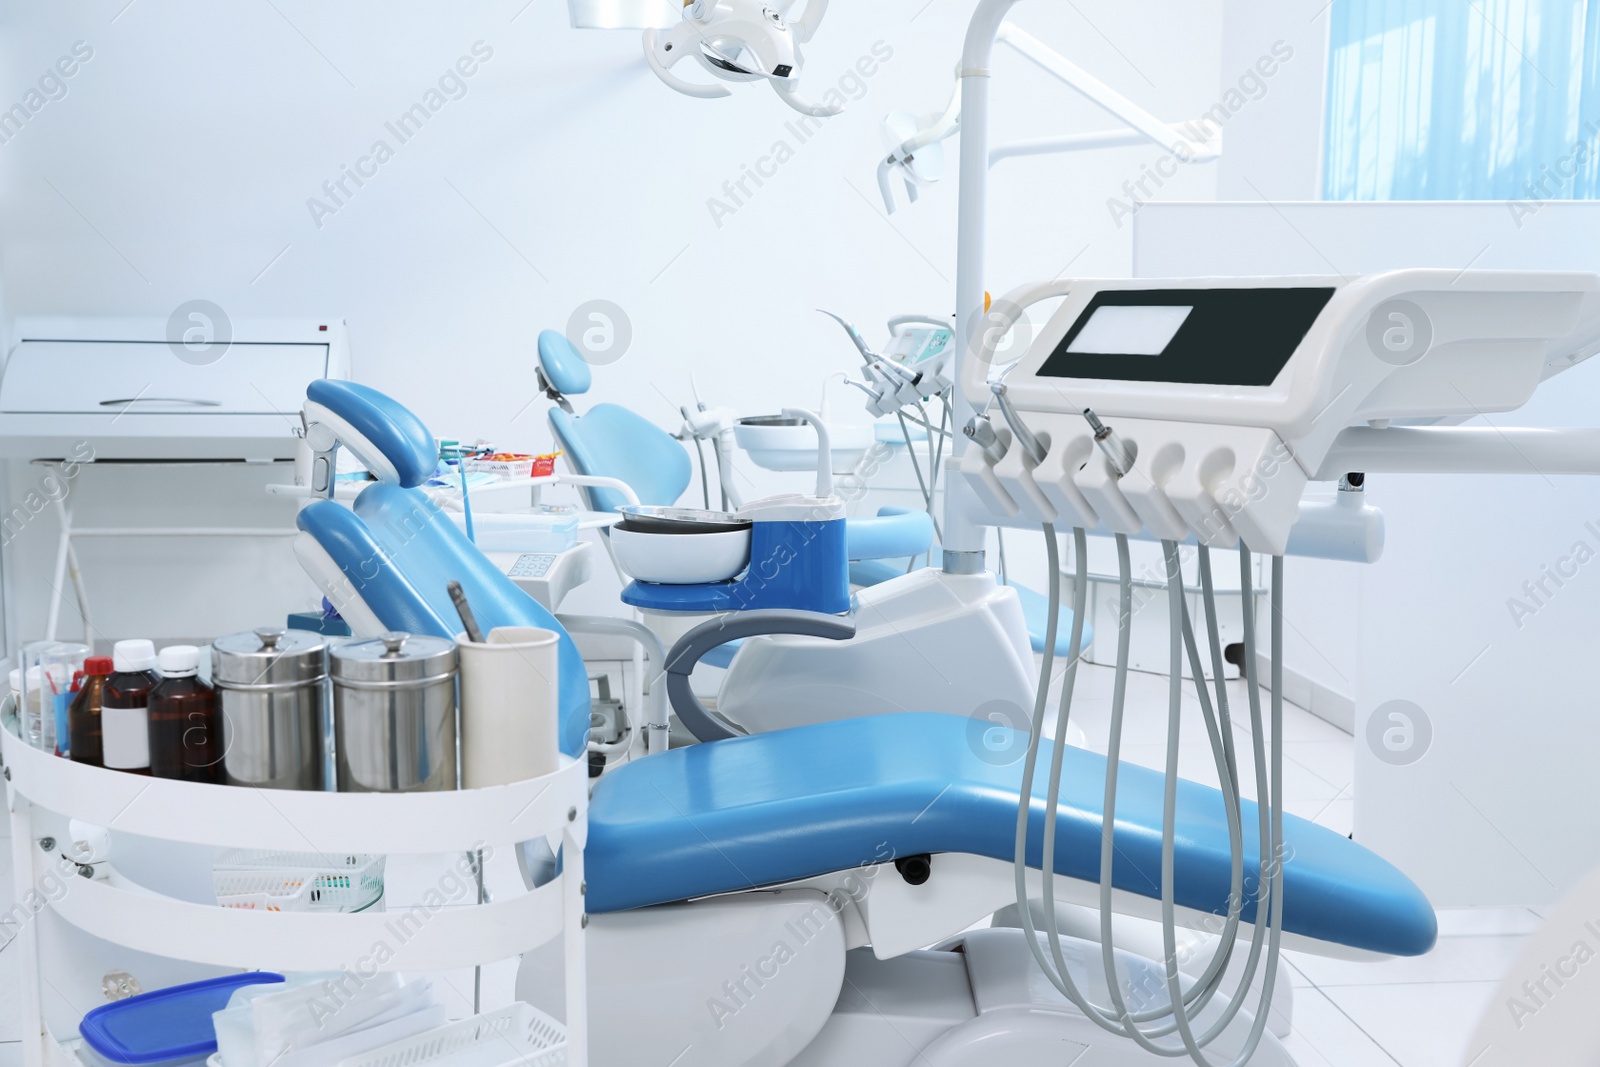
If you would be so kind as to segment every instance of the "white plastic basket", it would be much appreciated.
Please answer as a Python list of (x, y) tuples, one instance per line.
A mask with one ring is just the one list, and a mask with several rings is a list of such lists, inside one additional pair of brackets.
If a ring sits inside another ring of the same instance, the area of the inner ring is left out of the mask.
[(228, 850), (219, 854), (212, 867), (219, 906), (249, 910), (351, 912), (371, 907), (383, 894), (384, 857), (362, 854), (334, 855), (246, 850)]
[(531, 1006), (521, 1002), (394, 1043), (343, 1061), (340, 1067), (525, 1067), (564, 1067), (567, 1061), (566, 1028)]

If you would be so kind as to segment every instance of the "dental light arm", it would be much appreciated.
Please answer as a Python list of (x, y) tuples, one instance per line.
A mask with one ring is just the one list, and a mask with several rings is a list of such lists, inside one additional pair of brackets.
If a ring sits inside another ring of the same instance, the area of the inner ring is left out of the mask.
[[(644, 53), (651, 68), (664, 83), (683, 94), (700, 98), (721, 98), (732, 94), (724, 82), (768, 81), (780, 98), (794, 110), (812, 117), (828, 117), (842, 112), (842, 105), (831, 106), (814, 103), (798, 92), (803, 60), (799, 46), (811, 39), (826, 12), (828, 0), (809, 0), (801, 18), (791, 21), (763, 0), (695, 0), (684, 7), (682, 22), (665, 32), (646, 28), (643, 38)], [(686, 58), (692, 58), (718, 81), (708, 83), (685, 80), (673, 69)]]
[[(789, 23), (799, 43), (808, 43), (814, 35), (828, 8), (829, 0), (808, 0), (800, 18), (790, 18)], [(787, 4), (784, 13), (787, 18)]]
[[(1012, 23), (1003, 22), (993, 40), (1006, 43), (1037, 66), (1098, 105), (1121, 123), (1120, 129), (1036, 139), (997, 147), (988, 158), (988, 166), (1013, 156), (1055, 153), (1150, 143), (1171, 150), (1185, 162), (1208, 162), (1220, 156), (1221, 132), (1202, 119), (1197, 125), (1198, 133), (1165, 122)], [(957, 64), (954, 94), (943, 112), (915, 118), (903, 112), (892, 113), (884, 122), (885, 134), (897, 142), (878, 166), (878, 182), (888, 213), (896, 210), (889, 177), (898, 171), (910, 202), (916, 202), (920, 186), (938, 181), (942, 176), (943, 152), (936, 146), (961, 130), (961, 98), (965, 64)], [(989, 77), (989, 70), (978, 68), (980, 76)], [(917, 156), (930, 148), (923, 160)]]

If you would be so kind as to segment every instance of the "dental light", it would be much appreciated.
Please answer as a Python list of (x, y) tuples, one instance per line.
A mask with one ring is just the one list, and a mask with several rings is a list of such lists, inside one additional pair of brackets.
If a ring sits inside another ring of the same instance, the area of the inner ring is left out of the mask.
[[(1221, 130), (1203, 119), (1176, 127), (1163, 121), (1010, 22), (1002, 24), (995, 39), (1007, 45), (1111, 114), (1123, 128), (1029, 140), (997, 147), (989, 157), (990, 165), (1012, 156), (1035, 155), (1152, 143), (1171, 150), (1181, 162), (1207, 162), (1220, 156)], [(900, 177), (909, 201), (917, 201), (920, 190), (944, 177), (944, 141), (961, 131), (963, 65), (957, 64), (953, 94), (942, 112), (917, 115), (903, 111), (892, 112), (883, 120), (882, 133), (887, 154), (880, 161), (876, 178), (888, 213), (896, 211), (891, 178)]]
[(695, 82), (679, 77), (672, 68), (689, 57), (722, 82), (768, 81), (787, 105), (808, 116), (829, 117), (843, 109), (813, 103), (798, 93), (803, 60), (799, 47), (810, 40), (826, 11), (828, 0), (807, 0), (802, 17), (789, 20), (778, 7), (763, 0), (692, 0), (684, 6), (680, 23), (663, 34), (653, 27), (644, 32), (644, 50), (648, 63), (662, 81), (683, 94), (701, 98), (728, 97), (733, 91), (723, 84)]

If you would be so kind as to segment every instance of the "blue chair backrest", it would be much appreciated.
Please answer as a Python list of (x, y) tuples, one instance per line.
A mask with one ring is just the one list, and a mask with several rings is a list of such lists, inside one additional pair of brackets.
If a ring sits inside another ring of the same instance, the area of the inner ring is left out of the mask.
[[(321, 405), (347, 422), (359, 439), (341, 442), (369, 467), (378, 457), (393, 467), (401, 485), (408, 488), (422, 484), (436, 472), (440, 452), (429, 430), (415, 414), (386, 395), (370, 387), (344, 380), (320, 379), (308, 384), (307, 399)], [(379, 453), (377, 457), (367, 454), (369, 450)]]
[(309, 384), (307, 398), (326, 407), (399, 471), (402, 485), (381, 483), (367, 487), (355, 501), (353, 512), (329, 500), (313, 502), (301, 511), (296, 523), (321, 543), (383, 625), (395, 630), (451, 638), (462, 629), (447, 590), (448, 581), (459, 580), (484, 632), (507, 625), (548, 629), (559, 635), (561, 751), (577, 759), (587, 748), (590, 702), (586, 668), (575, 642), (550, 612), (503, 575), (417, 485), (434, 471), (438, 456), (433, 437), (417, 416), (388, 396), (369, 387), (343, 381), (321, 380)]
[(537, 343), (538, 356), (547, 381), (559, 393), (569, 396), (579, 395), (587, 392), (592, 382), (592, 374), (590, 365), (565, 336), (555, 330), (546, 330), (540, 333)]
[[(693, 469), (684, 446), (664, 430), (624, 407), (601, 403), (581, 417), (554, 407), (548, 414), (553, 433), (578, 474), (615, 478), (629, 484), (644, 505), (675, 505), (690, 483)], [(584, 494), (592, 511), (609, 512), (628, 502), (614, 490), (590, 487)]]
[(340, 567), (356, 592), (386, 627), (400, 631), (451, 638), (462, 629), (446, 587), (450, 580), (459, 581), (484, 632), (500, 627), (537, 627), (555, 632), (559, 638), (560, 748), (566, 755), (578, 758), (586, 749), (590, 725), (590, 694), (585, 664), (574, 640), (549, 611), (505, 577), (423, 491), (376, 483), (360, 493), (352, 511), (331, 501), (316, 501), (301, 511), (298, 526), (312, 534)]

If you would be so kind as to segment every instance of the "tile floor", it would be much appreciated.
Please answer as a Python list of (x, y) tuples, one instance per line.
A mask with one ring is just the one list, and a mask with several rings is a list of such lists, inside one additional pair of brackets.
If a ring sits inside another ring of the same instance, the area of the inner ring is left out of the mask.
[[(1525, 937), (1539, 927), (1540, 917), (1529, 909), (1471, 909), (1440, 912), (1440, 944), (1426, 957), (1373, 964), (1336, 961), (1299, 953), (1286, 953), (1295, 992), (1294, 1031), (1286, 1045), (1302, 1067), (1460, 1067), (1475, 1024)], [(1298, 707), (1284, 706), (1285, 806), (1290, 812), (1345, 834), (1352, 832), (1354, 755), (1353, 737)], [(1124, 728), (1123, 759), (1158, 768), (1164, 767), (1168, 688), (1166, 676), (1130, 673)], [(1084, 730), (1079, 742), (1104, 753), (1108, 742), (1109, 708), (1114, 673), (1109, 667), (1081, 667), (1072, 719)], [(1214, 785), (1217, 779), (1192, 686), (1186, 686), (1179, 764), (1184, 776)], [(1236, 680), (1227, 685), (1240, 759), (1250, 742), (1245, 684)], [(1247, 776), (1243, 792), (1254, 799), (1254, 776)], [(1047, 734), (1054, 729), (1054, 716), (1046, 719)], [(1267, 693), (1262, 695), (1263, 717), (1267, 714)], [(1060, 684), (1051, 693), (1053, 708)]]
[[(1291, 952), (1287, 957), (1295, 989), (1294, 1032), (1286, 1044), (1303, 1067), (1458, 1067), (1473, 1026), (1524, 937), (1538, 927), (1539, 917), (1526, 908), (1442, 912), (1440, 945), (1427, 957), (1379, 964), (1346, 963)], [(1353, 738), (1301, 709), (1286, 706), (1284, 722), (1286, 804), (1290, 811), (1344, 833), (1352, 828)], [(1132, 674), (1125, 720), (1124, 758), (1159, 767), (1163, 762), (1167, 693), (1165, 677)], [(1074, 716), (1089, 747), (1105, 751), (1113, 673), (1108, 668), (1087, 666), (1081, 672)], [(20, 1066), (19, 1024), (16, 1015), (18, 973), (15, 952), (0, 950), (0, 1067)], [(1185, 775), (1214, 784), (1216, 780), (1204, 734), (1197, 730), (1181, 744), (1180, 765)], [(0, 911), (11, 905), (8, 822), (0, 818)], [(1239, 743), (1249, 743), (1242, 682), (1229, 684)], [(1187, 692), (1185, 713), (1196, 709), (1192, 689)], [(1198, 715), (1185, 718), (1185, 726), (1198, 721)]]

